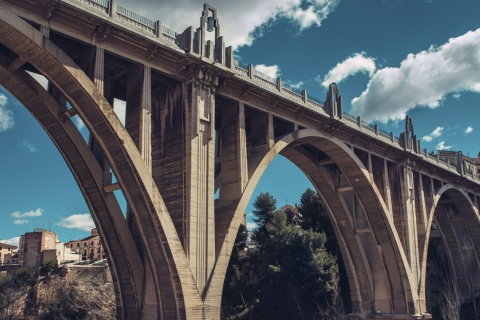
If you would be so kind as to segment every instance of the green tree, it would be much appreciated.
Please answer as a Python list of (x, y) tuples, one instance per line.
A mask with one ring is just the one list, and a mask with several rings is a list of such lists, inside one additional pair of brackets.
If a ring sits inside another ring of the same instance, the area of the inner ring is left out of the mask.
[(257, 224), (257, 229), (253, 233), (253, 239), (258, 243), (256, 244), (261, 244), (267, 233), (266, 226), (271, 220), (276, 209), (276, 199), (271, 195), (267, 192), (268, 193), (261, 193), (255, 200), (253, 204), (254, 208), (252, 212), (254, 215), (253, 221)]
[(328, 215), (328, 211), (318, 193), (308, 188), (302, 195), (300, 201), (299, 211), (302, 216), (301, 223), (302, 228), (306, 230), (312, 229), (313, 231), (325, 233), (327, 237), (326, 247), (329, 252), (337, 256), (340, 256), (340, 251), (334, 230)]
[(247, 238), (247, 231), (245, 226), (241, 225), (238, 231), (225, 277), (224, 285), (222, 295), (222, 314), (224, 318), (228, 318), (237, 314), (243, 310), (247, 309), (247, 304), (245, 298), (245, 291), (248, 290), (244, 273), (244, 269), (246, 261), (245, 250)]
[(272, 214), (271, 221), (267, 223), (265, 227), (267, 235), (256, 256), (259, 266), (259, 302), (253, 313), (253, 319), (321, 319), (330, 301), (330, 297), (337, 285), (338, 271), (335, 257), (329, 254), (325, 248), (326, 237), (324, 233), (316, 232), (312, 230), (304, 230), (296, 225), (287, 223), (287, 216), (284, 212), (278, 211)]

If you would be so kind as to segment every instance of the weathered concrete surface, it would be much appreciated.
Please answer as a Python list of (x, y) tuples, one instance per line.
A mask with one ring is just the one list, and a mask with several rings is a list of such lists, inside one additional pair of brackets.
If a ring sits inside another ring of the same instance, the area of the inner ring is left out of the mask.
[[(284, 87), (280, 78), (275, 81), (254, 71), (252, 65), (247, 70), (235, 65), (231, 48), (225, 48), (220, 32), (216, 10), (205, 4), (202, 21), (211, 16), (216, 19), (215, 43), (205, 41), (205, 24), (177, 35), (158, 24), (144, 24), (91, 1), (67, 0), (58, 3), (44, 0), (10, 2), (2, 0), (0, 4), (0, 83), (23, 103), (46, 130), (64, 157), (85, 197), (106, 247), (116, 291), (118, 319), (219, 319), (223, 282), (234, 240), (248, 202), (262, 174), (277, 154), (286, 156), (308, 176), (328, 207), (346, 266), (353, 306), (351, 317), (358, 319), (419, 319), (426, 315), (425, 282), (428, 241), (432, 224), (436, 221), (450, 255), (463, 299), (467, 300), (480, 291), (480, 280), (476, 275), (472, 280), (461, 261), (468, 252), (473, 270), (480, 270), (479, 179), (464, 170), (462, 164), (452, 165), (422, 153), (412, 127), (408, 126), (399, 139), (343, 114), (341, 94), (335, 84), (331, 86), (324, 106), (309, 98), (305, 90), (300, 96)], [(76, 115), (81, 118), (92, 135), (88, 146), (70, 119)], [(111, 109), (115, 99), (125, 102), (127, 111), (125, 127)], [(125, 219), (113, 194), (119, 187), (127, 198), (128, 208)], [(50, 82), (49, 90), (44, 90), (25, 70), (43, 74)], [(111, 169), (118, 182), (112, 185)]]

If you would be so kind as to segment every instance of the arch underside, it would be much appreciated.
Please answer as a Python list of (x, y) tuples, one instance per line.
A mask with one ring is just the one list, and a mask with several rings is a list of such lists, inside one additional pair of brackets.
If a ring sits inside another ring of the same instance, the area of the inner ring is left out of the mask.
[(407, 271), (398, 254), (401, 249), (395, 239), (390, 225), (384, 223), (387, 214), (382, 204), (383, 200), (373, 186), (374, 182), (368, 180), (367, 171), (359, 161), (355, 161), (355, 155), (339, 142), (335, 142), (327, 137), (307, 137), (297, 141), (281, 152), (301, 169), (310, 179), (329, 209), (329, 213), (342, 249), (342, 255), (346, 263), (352, 296), (353, 313), (362, 313), (380, 310), (384, 313), (393, 313), (406, 314), (415, 312), (413, 301), (414, 297), (408, 295), (409, 284), (402, 275), (406, 275)]
[[(200, 297), (182, 247), (162, 199), (134, 143), (108, 103), (92, 82), (70, 58), (33, 27), (5, 8), (0, 6), (0, 43), (9, 50), (9, 55), (1, 57), (0, 83), (24, 104), (46, 131), (57, 147), (70, 168), (86, 200), (106, 247), (117, 292), (117, 317), (126, 319), (149, 318), (190, 318), (202, 308)], [(113, 193), (105, 191), (105, 175), (96, 159), (67, 114), (66, 106), (59, 106), (51, 96), (23, 70), (26, 65), (47, 78), (51, 86), (55, 86), (72, 106), (68, 114), (78, 114), (98, 143), (124, 194), (137, 226), (138, 236), (135, 243)], [(143, 290), (147, 275), (153, 283), (150, 290)]]
[[(363, 318), (375, 310), (381, 310), (385, 313), (404, 314), (414, 314), (417, 300), (408, 275), (408, 265), (396, 232), (386, 216), (385, 204), (363, 165), (354, 154), (344, 143), (332, 136), (310, 129), (303, 129), (284, 136), (267, 152), (252, 155), (249, 159), (249, 180), (236, 209), (232, 209), (235, 213), (218, 258), (229, 254), (228, 243), (232, 244), (240, 223), (240, 216), (245, 212), (246, 204), (265, 169), (277, 154), (281, 154), (288, 158), (303, 171), (312, 182), (322, 197), (329, 210), (330, 218), (334, 227), (346, 267), (351, 292), (353, 313)], [(212, 280), (223, 283), (222, 275), (226, 271), (216, 267)], [(362, 221), (365, 225), (360, 227), (355, 225), (356, 216), (363, 215)], [(343, 175), (342, 181), (343, 185), (338, 185), (336, 174)], [(318, 153), (328, 158), (317, 159)], [(352, 207), (352, 201), (356, 203)]]
[[(475, 205), (464, 191), (450, 184), (448, 184), (439, 189), (436, 195), (436, 199), (429, 222), (428, 232), (430, 232), (433, 222), (435, 222), (446, 250), (446, 256), (450, 274), (455, 280), (459, 296), (462, 302), (469, 302), (480, 294), (480, 233), (479, 229), (480, 225), (478, 210)], [(425, 261), (422, 272), (426, 272), (426, 256)], [(428, 243), (424, 249), (428, 248)]]

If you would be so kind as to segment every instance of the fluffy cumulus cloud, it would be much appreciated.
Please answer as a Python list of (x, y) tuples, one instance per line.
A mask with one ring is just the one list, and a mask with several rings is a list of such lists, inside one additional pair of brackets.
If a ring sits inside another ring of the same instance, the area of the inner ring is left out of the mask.
[(22, 212), (18, 211), (11, 213), (11, 216), (18, 219), (22, 218), (33, 217), (39, 217), (43, 215), (44, 211), (43, 209), (39, 208), (38, 208), (35, 210), (29, 211), (21, 213)]
[(338, 83), (344, 80), (350, 76), (354, 75), (358, 73), (363, 73), (367, 74), (371, 77), (375, 73), (376, 67), (375, 61), (372, 57), (367, 57), (365, 51), (360, 53), (356, 53), (343, 61), (338, 63), (335, 67), (331, 69), (323, 79), (321, 85), (327, 88), (332, 82)]
[(0, 132), (6, 131), (14, 126), (13, 112), (7, 108), (8, 100), (6, 96), (4, 94), (0, 93)]
[(31, 221), (25, 218), (39, 217), (43, 215), (44, 211), (43, 209), (39, 208), (35, 209), (37, 210), (26, 211), (28, 212), (23, 212), (18, 211), (11, 213), (11, 216), (16, 219), (12, 222), (17, 225), (22, 225), (30, 222)]
[(75, 214), (70, 216), (66, 218), (62, 218), (59, 222), (56, 223), (56, 225), (66, 228), (73, 229), (77, 229), (83, 231), (89, 231), (94, 228), (95, 228), (95, 225), (91, 216), (88, 212), (84, 214)]
[[(278, 19), (288, 19), (301, 31), (313, 26), (320, 26), (322, 22), (337, 6), (340, 0), (266, 0), (262, 1), (254, 0), (233, 1), (211, 0), (207, 2), (217, 10), (217, 14), (221, 28), (221, 32), (227, 46), (231, 45), (236, 48), (245, 45), (251, 45), (255, 38), (262, 35), (262, 31)], [(163, 25), (179, 33), (183, 32), (187, 27), (192, 26), (195, 30), (199, 25), (204, 1), (192, 0), (163, 1), (153, 0), (147, 0), (137, 3), (121, 0), (117, 2), (122, 6), (154, 21), (160, 19)]]
[(465, 130), (465, 135), (472, 133), (474, 129), (472, 128), (474, 127), (468, 126)]
[(418, 106), (426, 106), (432, 108), (438, 107), (447, 94), (465, 91), (480, 92), (480, 40), (480, 28), (455, 38), (451, 38), (447, 43), (437, 47), (433, 46), (426, 50), (416, 54), (409, 54), (401, 63), (399, 67), (388, 67), (378, 70), (373, 76), (364, 92), (358, 97), (352, 100), (352, 113), (362, 116), (365, 120), (370, 121), (375, 119), (385, 122), (389, 120), (396, 120), (403, 119), (408, 111)]
[(278, 78), (280, 75), (280, 70), (278, 66), (277, 65), (267, 66), (263, 64), (258, 64), (260, 65), (255, 65), (255, 70), (256, 70), (271, 77), (272, 78)]
[(434, 138), (440, 137), (442, 134), (444, 127), (438, 127), (428, 135), (423, 136), (422, 139), (423, 140), (427, 142), (431, 142), (433, 139)]
[(3, 243), (13, 245), (18, 247), (19, 245), (20, 237), (13, 237), (15, 238), (7, 239), (0, 240), (0, 243)]

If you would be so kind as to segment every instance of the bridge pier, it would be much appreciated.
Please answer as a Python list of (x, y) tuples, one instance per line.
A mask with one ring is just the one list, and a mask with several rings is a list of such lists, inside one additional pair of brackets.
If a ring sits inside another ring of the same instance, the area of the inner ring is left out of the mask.
[[(468, 301), (480, 293), (479, 180), (465, 174), (462, 162), (459, 168), (421, 153), (410, 120), (401, 138), (381, 136), (378, 129), (363, 127), (362, 122), (344, 118), (340, 93), (336, 85), (330, 87), (325, 107), (310, 100), (306, 93), (298, 97), (281, 86), (281, 80), (270, 84), (250, 70), (235, 67), (231, 57), (227, 57), (219, 29), (215, 30), (215, 50), (212, 42), (205, 41), (205, 26), (181, 36), (168, 32), (153, 40), (102, 16), (92, 16), (75, 0), (63, 0), (56, 10), (63, 10), (61, 15), (49, 17), (49, 27), (45, 26), (44, 11), (24, 13), (30, 9), (9, 1), (0, 3), (0, 83), (22, 101), (51, 136), (74, 174), (89, 206), (106, 247), (115, 283), (119, 319), (219, 319), (224, 278), (234, 240), (249, 200), (262, 174), (279, 152), (294, 162), (312, 181), (328, 207), (346, 266), (353, 307), (350, 319), (428, 319), (425, 288), (428, 244), (434, 222), (448, 250), (449, 264), (456, 279), (463, 301)], [(87, 31), (74, 34), (75, 28), (66, 28), (69, 37), (62, 35), (62, 25), (71, 23), (73, 13), (84, 16), (84, 21), (96, 21), (85, 27)], [(92, 134), (89, 148), (70, 119), (79, 115)], [(115, 98), (126, 102), (125, 128), (111, 110)], [(119, 186), (129, 203), (126, 220), (113, 193)], [(42, 73), (51, 82), (47, 92), (24, 71)], [(214, 8), (205, 5), (202, 17), (203, 25), (211, 17), (217, 20)], [(26, 19), (33, 19), (32, 25), (15, 15), (16, 9)], [(114, 172), (119, 185), (112, 185), (110, 170)], [(219, 189), (219, 199), (213, 199)]]

